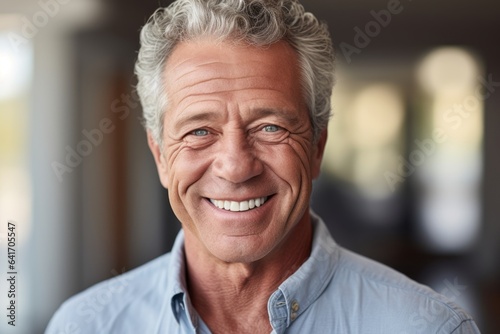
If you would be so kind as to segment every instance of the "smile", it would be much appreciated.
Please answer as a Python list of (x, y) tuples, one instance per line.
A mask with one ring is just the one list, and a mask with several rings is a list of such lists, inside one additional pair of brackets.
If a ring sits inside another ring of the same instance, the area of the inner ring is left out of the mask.
[(259, 198), (252, 199), (250, 200), (238, 202), (234, 201), (223, 200), (209, 199), (212, 204), (220, 209), (223, 209), (229, 211), (238, 212), (251, 210), (259, 207), (267, 201), (268, 197), (261, 197)]

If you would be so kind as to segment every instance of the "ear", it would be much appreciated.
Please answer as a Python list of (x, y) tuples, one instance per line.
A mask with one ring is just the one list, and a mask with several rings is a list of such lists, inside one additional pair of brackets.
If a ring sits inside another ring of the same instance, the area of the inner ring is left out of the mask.
[(315, 179), (319, 176), (321, 168), (321, 165), (323, 157), (327, 139), (327, 129), (326, 129), (324, 130), (323, 130), (314, 146), (313, 152), (312, 163), (312, 171), (311, 169), (313, 179)]
[(152, 153), (154, 158), (161, 183), (164, 187), (168, 189), (168, 165), (161, 148), (152, 135), (149, 130), (147, 133), (148, 145)]

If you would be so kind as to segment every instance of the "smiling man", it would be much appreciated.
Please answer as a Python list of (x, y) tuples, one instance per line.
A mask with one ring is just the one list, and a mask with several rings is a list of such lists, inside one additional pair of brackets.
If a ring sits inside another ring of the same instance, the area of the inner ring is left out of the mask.
[[(475, 323), (463, 310), (431, 290), (384, 266), (347, 251), (335, 243), (322, 220), (309, 210), (312, 181), (319, 175), (330, 111), (330, 97), (333, 85), (333, 50), (327, 28), (294, 0), (179, 0), (169, 7), (158, 10), (142, 30), (140, 52), (136, 67), (149, 145), (155, 160), (161, 182), (169, 191), (170, 204), (183, 227), (171, 252), (119, 278), (102, 283), (72, 298), (62, 306), (49, 325), (48, 332), (122, 333), (479, 333)], [(100, 312), (91, 317), (80, 307), (96, 300), (116, 281), (127, 281), (122, 290), (100, 307)]]

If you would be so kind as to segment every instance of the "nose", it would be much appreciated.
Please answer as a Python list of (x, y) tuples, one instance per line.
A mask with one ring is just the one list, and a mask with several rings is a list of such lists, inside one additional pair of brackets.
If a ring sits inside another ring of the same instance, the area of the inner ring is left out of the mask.
[(248, 140), (244, 134), (238, 133), (224, 135), (220, 140), (220, 146), (213, 164), (213, 169), (216, 176), (235, 184), (242, 183), (251, 179), (256, 176), (260, 175), (263, 171), (263, 166), (262, 161), (259, 160), (255, 153), (255, 149)]

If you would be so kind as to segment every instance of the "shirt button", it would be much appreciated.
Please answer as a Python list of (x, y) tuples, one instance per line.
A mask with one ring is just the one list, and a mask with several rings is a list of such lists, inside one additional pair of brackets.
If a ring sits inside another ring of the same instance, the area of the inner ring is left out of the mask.
[(300, 307), (299, 303), (295, 300), (292, 302), (291, 309), (291, 321), (293, 321), (297, 318), (298, 314), (297, 313), (300, 308)]
[(298, 311), (300, 307), (298, 302), (295, 299), (292, 303), (292, 304), (291, 308), (293, 312), (297, 312)]

